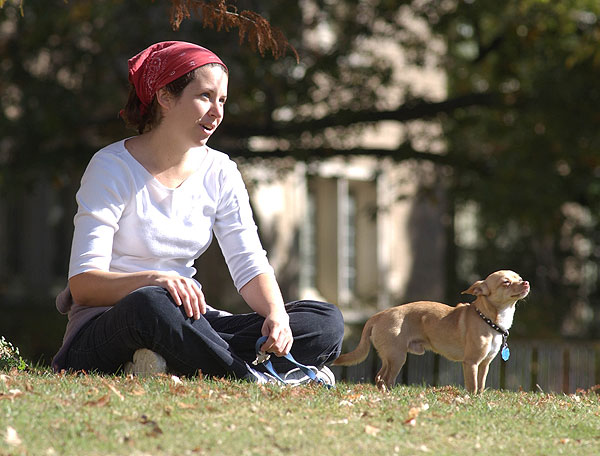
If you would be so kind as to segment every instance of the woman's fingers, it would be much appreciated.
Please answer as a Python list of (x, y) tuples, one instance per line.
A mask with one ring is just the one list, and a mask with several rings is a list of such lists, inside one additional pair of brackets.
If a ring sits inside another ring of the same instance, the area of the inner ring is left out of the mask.
[(198, 285), (191, 279), (185, 279), (180, 284), (181, 296), (185, 311), (187, 316), (196, 320), (200, 318), (200, 316), (206, 312), (206, 305), (203, 293)]
[(194, 317), (193, 301), (193, 296), (189, 294), (185, 284), (180, 282), (178, 285), (178, 292), (182, 301), (185, 312), (188, 317)]
[(179, 276), (169, 276), (164, 286), (168, 290), (177, 306), (182, 306), (186, 315), (191, 318), (198, 319), (206, 312), (206, 304), (203, 292), (196, 282), (192, 279)]
[(192, 280), (192, 285), (194, 292), (195, 295), (197, 299), (197, 311), (199, 312), (197, 318), (199, 318), (201, 314), (205, 314), (206, 312), (206, 303), (204, 295), (201, 289), (194, 280), (193, 282)]
[(277, 356), (282, 356), (288, 353), (291, 349), (293, 342), (292, 332), (287, 319), (281, 321), (267, 317), (264, 322), (262, 331), (263, 335), (268, 335), (267, 339), (261, 348), (262, 351), (275, 353)]

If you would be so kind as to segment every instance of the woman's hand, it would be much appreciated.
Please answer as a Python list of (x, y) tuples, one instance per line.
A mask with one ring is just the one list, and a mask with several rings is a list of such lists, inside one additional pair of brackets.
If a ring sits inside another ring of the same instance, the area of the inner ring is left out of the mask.
[(289, 317), (285, 310), (280, 310), (266, 316), (266, 317), (262, 327), (262, 335), (268, 337), (264, 344), (263, 344), (260, 351), (273, 353), (278, 356), (282, 356), (288, 354), (293, 344), (293, 338), (291, 329), (289, 325)]
[(279, 287), (273, 274), (264, 273), (258, 275), (249, 281), (240, 291), (241, 295), (252, 309), (265, 318), (261, 332), (263, 336), (267, 336), (267, 341), (261, 346), (261, 351), (274, 353), (278, 356), (286, 355), (290, 351), (293, 341), (293, 337), (289, 322), (289, 317), (286, 311)]
[(183, 306), (186, 314), (189, 318), (199, 319), (201, 314), (206, 313), (206, 303), (204, 295), (199, 285), (195, 280), (181, 276), (175, 273), (160, 272), (154, 271), (153, 284), (161, 287), (165, 289), (169, 292), (177, 306)]

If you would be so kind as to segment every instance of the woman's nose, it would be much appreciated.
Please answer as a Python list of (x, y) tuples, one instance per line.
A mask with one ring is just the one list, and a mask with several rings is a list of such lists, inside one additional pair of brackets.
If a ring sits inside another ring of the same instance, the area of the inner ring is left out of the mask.
[(216, 118), (220, 118), (223, 117), (223, 107), (219, 104), (221, 103), (213, 103), (209, 111), (209, 115), (210, 115)]

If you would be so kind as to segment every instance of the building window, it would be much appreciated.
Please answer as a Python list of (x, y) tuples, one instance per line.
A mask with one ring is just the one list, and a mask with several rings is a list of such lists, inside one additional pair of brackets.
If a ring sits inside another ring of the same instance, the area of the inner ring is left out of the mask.
[(303, 290), (317, 290), (317, 247), (316, 224), (316, 206), (314, 192), (308, 190), (306, 198), (306, 209), (305, 220), (300, 231), (301, 235), (301, 243), (300, 256), (301, 260), (300, 267), (300, 288)]
[(308, 179), (305, 222), (302, 230), (300, 280), (302, 289), (315, 291), (325, 299), (346, 307), (377, 296), (377, 239), (376, 218), (373, 210), (376, 204), (376, 186), (374, 181), (360, 181), (338, 177), (328, 178), (313, 176)]
[(341, 301), (348, 302), (356, 295), (356, 236), (356, 200), (349, 189), (347, 185), (342, 185), (343, 191), (339, 196), (340, 223), (338, 227), (338, 234), (340, 243), (339, 254), (339, 275), (340, 295)]

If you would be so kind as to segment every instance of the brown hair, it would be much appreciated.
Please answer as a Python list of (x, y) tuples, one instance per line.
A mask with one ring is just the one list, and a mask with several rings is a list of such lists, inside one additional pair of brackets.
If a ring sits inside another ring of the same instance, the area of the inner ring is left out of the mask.
[[(125, 122), (126, 126), (135, 130), (140, 134), (149, 131), (160, 123), (162, 118), (161, 111), (155, 95), (147, 110), (142, 114), (141, 106), (142, 104), (137, 94), (134, 85), (130, 84), (129, 96), (125, 107), (121, 113), (121, 116)], [(175, 80), (165, 85), (168, 92), (176, 98), (180, 97), (183, 91), (187, 86), (191, 82), (197, 78), (197, 70), (204, 68), (216, 66), (220, 67), (227, 73), (227, 68), (217, 63), (209, 63), (193, 70), (187, 73)]]

